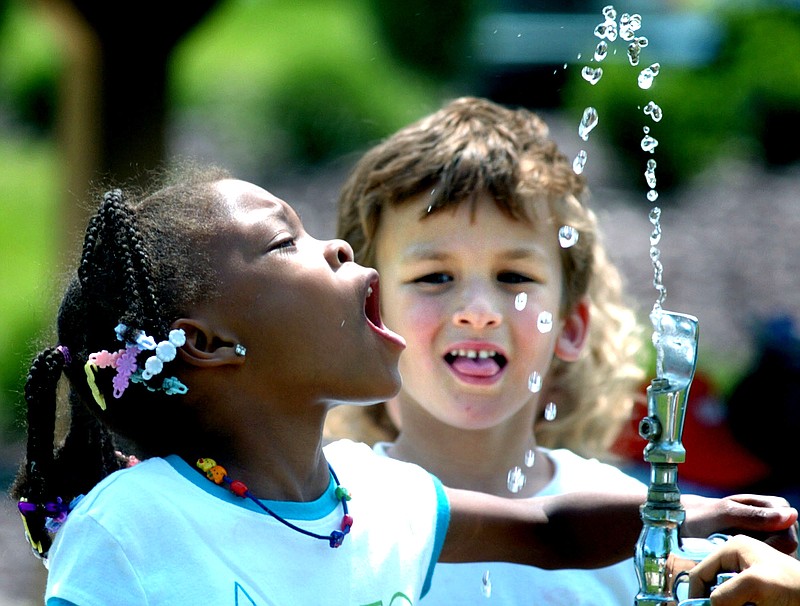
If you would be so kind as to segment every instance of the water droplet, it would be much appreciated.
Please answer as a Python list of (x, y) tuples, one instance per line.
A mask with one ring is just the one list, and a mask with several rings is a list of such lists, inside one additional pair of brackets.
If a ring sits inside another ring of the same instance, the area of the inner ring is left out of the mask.
[(648, 185), (651, 189), (656, 187), (656, 179), (655, 172), (656, 164), (655, 160), (650, 159), (647, 163), (647, 167), (644, 174), (646, 181)]
[(607, 20), (612, 21), (616, 20), (617, 13), (613, 5), (606, 5), (602, 10), (603, 17)]
[(427, 208), (427, 213), (431, 213), (433, 208), (432, 204), (431, 206), (430, 204)]
[(525, 466), (529, 468), (533, 467), (535, 460), (535, 452), (532, 448), (526, 451), (524, 461)]
[(640, 56), (640, 46), (635, 42), (633, 42), (627, 46), (627, 54), (629, 62), (631, 66), (636, 66), (639, 64)]
[(507, 487), (509, 491), (516, 494), (524, 487), (526, 481), (526, 477), (522, 470), (518, 465), (509, 470), (507, 480)]
[(641, 16), (638, 14), (633, 14), (623, 13), (620, 18), (620, 37), (625, 40), (631, 40), (635, 37), (635, 32), (641, 28)]
[(557, 406), (555, 402), (550, 401), (546, 405), (544, 411), (544, 416), (545, 420), (550, 421), (556, 420), (557, 412)]
[(650, 153), (654, 153), (655, 148), (658, 144), (658, 141), (649, 135), (645, 135), (641, 141), (641, 148), (642, 150)]
[(658, 207), (653, 207), (649, 213), (649, 220), (655, 227), (660, 220), (661, 213), (661, 209)]
[(655, 63), (640, 72), (637, 79), (639, 87), (644, 90), (651, 88), (655, 78), (659, 73), (661, 64)]
[(552, 313), (546, 311), (542, 311), (539, 315), (537, 321), (537, 326), (538, 330), (542, 333), (547, 333), (551, 331), (553, 327), (553, 318)]
[(597, 25), (594, 31), (594, 35), (599, 38), (608, 40), (613, 42), (617, 37), (618, 34), (616, 22), (612, 20), (609, 20)]
[(582, 53), (579, 52), (577, 55), (577, 60), (580, 60), (582, 57)]
[(594, 59), (598, 61), (602, 61), (606, 58), (608, 51), (608, 45), (605, 41), (601, 40), (597, 45), (594, 54)]
[(651, 189), (651, 190), (647, 192), (646, 196), (649, 201), (654, 203), (657, 199), (659, 194), (658, 193), (655, 189)]
[(527, 293), (523, 292), (519, 292), (515, 297), (514, 303), (515, 307), (518, 311), (522, 311), (526, 307), (527, 303)]
[(563, 225), (559, 230), (558, 235), (559, 243), (562, 248), (569, 248), (575, 245), (579, 238), (579, 233), (577, 229), (568, 225)]
[(661, 108), (657, 104), (651, 101), (644, 107), (643, 111), (645, 115), (649, 115), (653, 120), (655, 122), (660, 122), (663, 116)]
[(639, 46), (640, 48), (644, 48), (648, 46), (649, 44), (649, 39), (643, 36), (641, 37), (637, 37), (635, 41)]
[(483, 574), (482, 578), (481, 587), (481, 591), (483, 596), (487, 598), (491, 598), (492, 586), (490, 575), (490, 571), (486, 570)]
[(598, 125), (598, 115), (596, 109), (592, 107), (587, 107), (584, 111), (581, 121), (578, 128), (578, 134), (584, 141), (588, 141), (589, 133)]
[(603, 74), (603, 70), (601, 67), (593, 68), (590, 66), (584, 66), (582, 69), (581, 74), (584, 79), (592, 85), (595, 85), (601, 78)]
[(540, 392), (542, 385), (542, 377), (538, 372), (534, 371), (530, 375), (528, 381), (528, 388), (530, 392), (535, 393)]
[(580, 150), (573, 161), (573, 171), (577, 174), (582, 174), (588, 157), (586, 150)]

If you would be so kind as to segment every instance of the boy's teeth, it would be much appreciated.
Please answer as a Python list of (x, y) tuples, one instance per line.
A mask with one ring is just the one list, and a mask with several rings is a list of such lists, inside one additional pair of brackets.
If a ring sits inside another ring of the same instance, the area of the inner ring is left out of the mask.
[(466, 357), (472, 359), (478, 358), (483, 359), (496, 356), (496, 351), (492, 350), (484, 350), (462, 349), (457, 350), (453, 349), (455, 350), (451, 350), (450, 355), (454, 357)]
[(370, 285), (368, 288), (367, 295), (368, 296), (372, 295), (373, 291), (373, 289)]

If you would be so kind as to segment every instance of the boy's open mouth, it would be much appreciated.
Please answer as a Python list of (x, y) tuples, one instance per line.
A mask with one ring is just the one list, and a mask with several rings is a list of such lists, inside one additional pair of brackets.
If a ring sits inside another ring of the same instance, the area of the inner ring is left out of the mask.
[(454, 349), (447, 353), (444, 357), (445, 362), (458, 372), (465, 375), (474, 376), (492, 376), (504, 368), (507, 363), (507, 358), (502, 354), (490, 349)]

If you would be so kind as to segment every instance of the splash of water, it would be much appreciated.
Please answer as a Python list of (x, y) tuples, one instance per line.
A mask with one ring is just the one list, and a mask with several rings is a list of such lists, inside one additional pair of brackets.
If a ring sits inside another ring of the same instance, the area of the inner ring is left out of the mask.
[(661, 107), (651, 100), (643, 109), (644, 114), (650, 116), (654, 122), (660, 122), (663, 116)]
[(540, 391), (542, 386), (542, 380), (541, 376), (537, 371), (533, 371), (529, 376), (528, 383), (528, 388), (531, 393), (536, 393)]
[(645, 90), (650, 89), (654, 82), (660, 71), (660, 63), (654, 63), (640, 72), (637, 79), (639, 88)]
[(585, 150), (581, 149), (578, 153), (573, 161), (573, 171), (577, 174), (581, 174), (585, 167), (587, 161), (588, 155)]
[(597, 110), (592, 107), (587, 107), (584, 111), (581, 121), (578, 128), (578, 134), (584, 141), (588, 141), (589, 134), (597, 125), (599, 120)]
[(492, 583), (490, 577), (490, 571), (486, 570), (483, 574), (481, 584), (481, 591), (483, 596), (487, 599), (491, 597), (492, 589)]
[(538, 330), (542, 333), (548, 333), (552, 330), (553, 326), (553, 316), (551, 312), (547, 311), (542, 311), (539, 315), (537, 319), (537, 326)]
[(579, 233), (577, 229), (568, 225), (563, 225), (559, 230), (558, 235), (559, 245), (565, 249), (573, 246), (579, 241)]
[(589, 66), (584, 66), (582, 69), (581, 74), (584, 79), (592, 85), (597, 84), (602, 77), (603, 73), (602, 67), (593, 68)]
[(519, 492), (524, 486), (526, 481), (526, 477), (522, 470), (518, 465), (509, 470), (507, 480), (507, 487), (509, 491), (515, 494)]
[(535, 460), (535, 452), (532, 448), (526, 451), (524, 461), (525, 466), (529, 468), (533, 467)]

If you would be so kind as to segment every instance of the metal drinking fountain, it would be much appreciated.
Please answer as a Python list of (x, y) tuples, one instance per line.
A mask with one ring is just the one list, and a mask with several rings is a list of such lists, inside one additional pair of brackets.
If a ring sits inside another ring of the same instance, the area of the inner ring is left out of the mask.
[(648, 441), (643, 453), (644, 459), (651, 467), (650, 480), (646, 502), (641, 508), (643, 527), (635, 549), (634, 561), (640, 589), (635, 600), (635, 606), (673, 606), (677, 603), (673, 593), (674, 575), (680, 572), (682, 560), (697, 562), (703, 555), (689, 554), (682, 547), (679, 531), (685, 515), (677, 482), (677, 467), (684, 462), (686, 453), (682, 441), (683, 428), (689, 390), (696, 369), (698, 338), (698, 320), (691, 316), (659, 309), (653, 313), (654, 341), (657, 352), (657, 374), (647, 389), (648, 415), (642, 419), (639, 426), (639, 434)]

